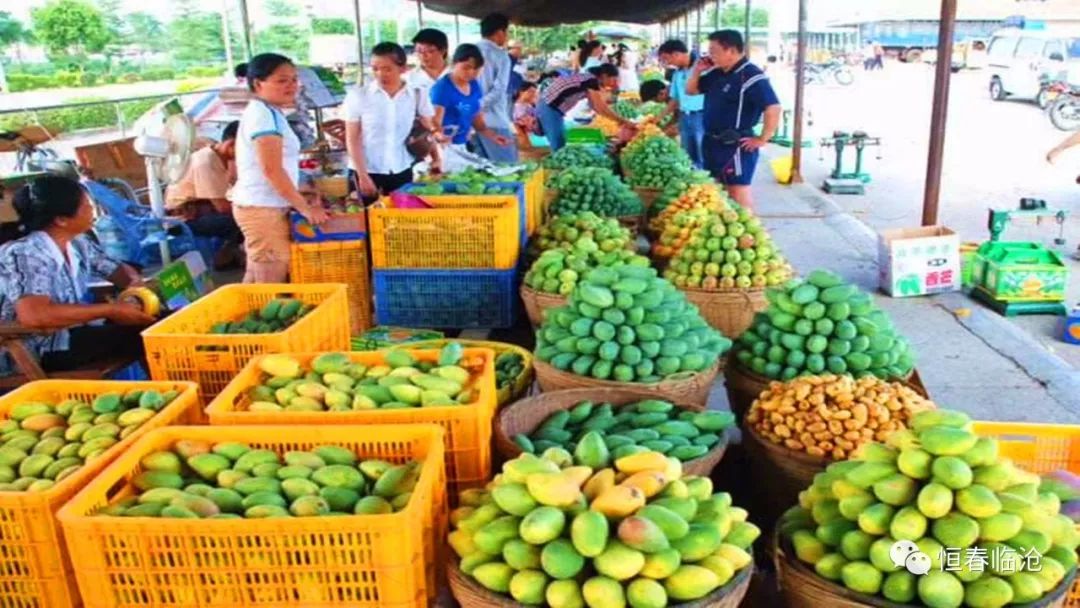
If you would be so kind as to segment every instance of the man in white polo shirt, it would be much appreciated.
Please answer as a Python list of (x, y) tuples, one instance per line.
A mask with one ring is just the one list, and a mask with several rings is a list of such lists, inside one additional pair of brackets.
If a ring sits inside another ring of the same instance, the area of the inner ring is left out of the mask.
[(406, 81), (410, 88), (420, 89), (426, 96), (436, 81), (450, 71), (448, 63), (448, 39), (445, 33), (437, 29), (431, 28), (425, 28), (418, 31), (412, 40), (419, 63), (417, 67), (409, 71), (406, 77)]
[(352, 180), (364, 200), (368, 202), (376, 200), (379, 195), (389, 194), (412, 180), (412, 166), (415, 160), (406, 145), (416, 119), (434, 135), (433, 110), (429, 97), (417, 89), (407, 85), (403, 77), (406, 71), (406, 55), (402, 47), (394, 43), (384, 42), (375, 46), (372, 51), (371, 67), (374, 77), (365, 87), (351, 87), (345, 98), (346, 141)]

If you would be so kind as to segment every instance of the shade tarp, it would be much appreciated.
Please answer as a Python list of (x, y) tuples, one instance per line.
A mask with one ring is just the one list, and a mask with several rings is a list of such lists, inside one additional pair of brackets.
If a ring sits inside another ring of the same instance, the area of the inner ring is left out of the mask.
[(651, 24), (669, 20), (699, 6), (702, 0), (586, 0), (490, 0), (423, 0), (424, 7), (440, 12), (476, 18), (481, 18), (493, 12), (504, 13), (517, 25), (540, 26), (596, 20), (605, 20), (634, 23)]

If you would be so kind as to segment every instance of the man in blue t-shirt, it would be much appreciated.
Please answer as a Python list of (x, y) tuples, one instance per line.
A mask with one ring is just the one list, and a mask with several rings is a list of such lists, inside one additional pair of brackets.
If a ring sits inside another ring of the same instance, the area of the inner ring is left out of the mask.
[(659, 47), (658, 57), (662, 66), (672, 69), (669, 106), (663, 115), (678, 113), (680, 137), (684, 148), (697, 168), (703, 168), (702, 151), (702, 143), (704, 135), (703, 116), (704, 99), (702, 95), (687, 95), (686, 84), (697, 58), (696, 53), (691, 53), (683, 41), (674, 39), (665, 42)]
[[(734, 30), (720, 30), (709, 35), (709, 57), (703, 58), (695, 64), (686, 85), (686, 92), (691, 95), (704, 94), (704, 127), (703, 154), (705, 167), (717, 181), (724, 184), (731, 197), (744, 208), (752, 209), (752, 201), (750, 188), (760, 149), (775, 135), (781, 111), (779, 100), (767, 77), (759, 67), (751, 63), (745, 55), (742, 35)], [(754, 136), (753, 128), (764, 117), (761, 137)]]

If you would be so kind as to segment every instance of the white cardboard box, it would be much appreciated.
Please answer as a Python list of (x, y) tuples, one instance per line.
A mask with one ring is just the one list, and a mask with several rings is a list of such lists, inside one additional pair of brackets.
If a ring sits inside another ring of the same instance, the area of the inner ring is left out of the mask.
[(944, 226), (915, 227), (882, 231), (879, 235), (879, 254), (880, 288), (891, 297), (903, 297), (933, 294), (959, 290), (961, 285), (960, 238), (955, 232)]

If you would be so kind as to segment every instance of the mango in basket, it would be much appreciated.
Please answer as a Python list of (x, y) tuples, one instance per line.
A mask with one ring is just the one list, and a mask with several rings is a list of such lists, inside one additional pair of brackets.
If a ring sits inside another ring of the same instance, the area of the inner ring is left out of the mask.
[[(745, 521), (746, 512), (732, 506), (728, 493), (714, 493), (709, 479), (686, 475), (662, 454), (648, 451), (615, 460), (617, 468), (592, 468), (564, 449), (552, 448), (540, 455), (524, 454), (504, 464), (500, 474), (484, 489), (462, 492), (460, 506), (451, 516), (450, 545), (461, 561), (461, 569), (483, 587), (515, 599), (543, 597), (550, 606), (579, 605), (581, 600), (597, 606), (617, 605), (658, 606), (701, 599), (729, 581), (752, 562), (747, 549), (761, 531)], [(597, 573), (584, 581), (574, 578), (584, 571)], [(647, 409), (667, 410), (662, 405), (649, 405)], [(559, 419), (569, 423), (569, 413)]]
[[(1052, 556), (1067, 556), (1073, 560), (1080, 538), (1071, 519), (1061, 514), (1060, 498), (1048, 489), (1043, 492), (1039, 478), (998, 457), (997, 441), (972, 435), (966, 414), (932, 409), (912, 416), (907, 430), (894, 433), (887, 444), (863, 444), (852, 460), (830, 464), (800, 496), (800, 506), (787, 512), (781, 525), (782, 534), (794, 549), (794, 558), (817, 567), (820, 576), (835, 580), (836, 569), (819, 567), (837, 553), (852, 561), (841, 568), (839, 582), (853, 591), (907, 604), (917, 600), (926, 606), (1001, 606), (1006, 604), (1037, 602), (1061, 584), (1068, 569)], [(1030, 567), (1037, 554), (1040, 568)]]

